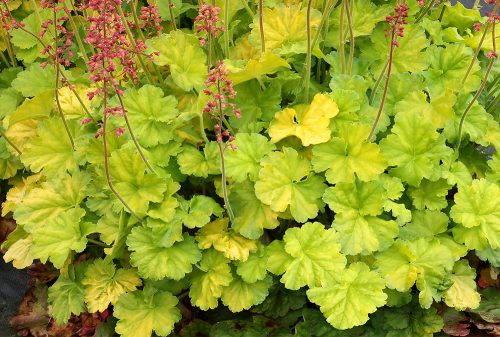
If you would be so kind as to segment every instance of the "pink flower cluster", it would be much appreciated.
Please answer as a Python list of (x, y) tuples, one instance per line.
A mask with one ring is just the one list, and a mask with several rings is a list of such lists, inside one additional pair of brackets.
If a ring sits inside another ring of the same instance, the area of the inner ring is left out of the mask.
[(3, 29), (4, 28), (7, 32), (11, 32), (14, 29), (24, 28), (25, 26), (24, 22), (19, 22), (15, 19), (12, 16), (10, 11), (8, 7), (9, 1), (10, 0), (0, 0), (0, 23)]
[(409, 6), (405, 3), (401, 3), (396, 6), (394, 15), (386, 17), (386, 21), (390, 26), (390, 30), (386, 29), (385, 32), (386, 36), (391, 35), (391, 43), (396, 47), (400, 47), (396, 37), (404, 37), (404, 27), (407, 23), (407, 21)]
[(202, 4), (202, 5), (199, 11), (199, 15), (195, 18), (196, 27), (195, 30), (197, 34), (204, 33), (207, 35), (205, 36), (200, 36), (199, 39), (200, 43), (202, 46), (206, 44), (207, 40), (210, 36), (217, 37), (224, 31), (224, 28), (218, 25), (219, 19), (220, 8), (209, 4)]
[(95, 53), (90, 58), (88, 63), (91, 80), (96, 83), (100, 82), (104, 85), (87, 95), (91, 98), (104, 92), (108, 93), (108, 85), (120, 96), (123, 92), (120, 88), (118, 79), (114, 74), (119, 64), (125, 79), (137, 80), (138, 76), (137, 73), (138, 69), (135, 60), (135, 55), (143, 53), (147, 46), (139, 39), (135, 39), (133, 43), (128, 40), (125, 26), (120, 17), (117, 7), (122, 5), (122, 0), (90, 0), (86, 6), (90, 9), (95, 11), (96, 15), (87, 17), (89, 24), (88, 32), (85, 41), (95, 49)]
[[(233, 83), (228, 77), (229, 72), (227, 70), (223, 62), (219, 60), (214, 68), (209, 73), (205, 84), (206, 88), (203, 90), (204, 94), (210, 97), (210, 98), (203, 110), (204, 113), (209, 113), (216, 122), (214, 128), (217, 142), (221, 143), (225, 141), (231, 143), (234, 139), (229, 130), (223, 130), (223, 117), (229, 114), (233, 114), (237, 118), (241, 118), (241, 113), (240, 109), (236, 109), (235, 104), (229, 101), (235, 98), (236, 92), (234, 89)], [(229, 144), (232, 149), (236, 149), (235, 144)]]
[[(64, 25), (71, 14), (71, 10), (66, 5), (65, 0), (58, 0), (54, 1), (46, 0), (42, 0), (41, 3), (42, 8), (53, 10), (55, 21), (52, 18), (42, 22), (41, 27), (42, 29), (38, 36), (43, 37), (49, 31), (56, 36), (55, 40), (56, 46), (48, 45), (42, 50), (42, 54), (48, 54), (54, 62), (58, 62), (62, 65), (68, 67), (72, 64), (70, 60), (74, 56), (71, 48), (73, 45), (72, 39), (75, 33), (66, 29)], [(63, 12), (62, 16), (58, 17), (58, 12)], [(45, 66), (49, 63), (45, 62), (41, 66)]]
[(139, 17), (140, 23), (140, 29), (149, 29), (153, 31), (155, 36), (160, 36), (163, 29), (161, 25), (162, 20), (159, 14), (157, 6), (150, 4), (149, 5), (142, 7)]

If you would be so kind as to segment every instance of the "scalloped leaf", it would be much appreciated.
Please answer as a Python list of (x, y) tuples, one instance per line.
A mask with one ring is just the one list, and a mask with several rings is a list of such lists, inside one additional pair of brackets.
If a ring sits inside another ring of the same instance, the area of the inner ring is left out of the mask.
[(308, 298), (314, 303), (319, 305), (321, 311), (325, 316), (327, 321), (336, 328), (343, 330), (364, 324), (368, 321), (368, 314), (375, 312), (377, 308), (383, 306), (386, 302), (387, 296), (384, 292), (385, 284), (383, 279), (376, 273), (370, 270), (368, 266), (360, 261), (352, 264), (339, 275), (334, 275), (332, 279), (328, 281), (324, 287), (318, 288), (312, 288), (307, 291)]

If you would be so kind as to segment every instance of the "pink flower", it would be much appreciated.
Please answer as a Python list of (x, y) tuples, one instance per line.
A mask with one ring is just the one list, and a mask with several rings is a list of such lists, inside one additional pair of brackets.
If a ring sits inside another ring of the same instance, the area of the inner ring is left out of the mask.
[(228, 77), (229, 73), (225, 67), (224, 63), (219, 60), (214, 68), (210, 70), (210, 71), (205, 82), (204, 94), (210, 97), (203, 110), (204, 113), (209, 113), (216, 122), (214, 129), (217, 141), (220, 143), (225, 142), (230, 143), (234, 140), (234, 136), (231, 135), (228, 129), (223, 130), (223, 117), (232, 114), (237, 118), (241, 118), (241, 110), (236, 108), (235, 104), (229, 101), (235, 98), (236, 94), (232, 81)]
[(125, 132), (125, 128), (121, 127), (120, 127), (116, 129), (115, 132), (116, 136), (119, 137)]
[(195, 32), (201, 35), (207, 35), (205, 36), (200, 36), (199, 39), (201, 45), (204, 46), (207, 42), (208, 36), (218, 37), (224, 30), (224, 28), (218, 25), (220, 8), (209, 4), (203, 4), (200, 8), (198, 16), (195, 19), (196, 26), (195, 28)]
[(489, 59), (497, 59), (498, 57), (497, 53), (495, 51), (491, 51), (487, 53), (486, 56)]

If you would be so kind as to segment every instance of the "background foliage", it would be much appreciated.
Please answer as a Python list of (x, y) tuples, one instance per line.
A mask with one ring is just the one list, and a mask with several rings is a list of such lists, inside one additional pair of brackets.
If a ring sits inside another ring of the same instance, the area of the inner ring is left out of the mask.
[[(122, 51), (132, 47), (137, 79), (115, 58), (114, 83), (90, 78), (92, 56), (104, 51), (90, 42), (70, 44), (70, 64), (59, 67), (43, 49), (64, 34), (57, 30), (36, 39), (53, 10), (33, 1), (2, 1), (2, 9), (23, 25), (0, 28), (0, 49), (5, 63), (0, 74), (0, 112), (2, 131), (0, 142), (0, 169), (5, 197), (1, 215), (15, 220), (15, 228), (3, 243), (4, 259), (20, 269), (43, 262), (33, 296), (52, 318), (47, 318), (51, 331), (76, 325), (81, 336), (118, 334), (125, 337), (179, 336), (396, 336), (428, 337), (443, 331), (454, 336), (467, 336), (470, 323), (498, 334), (496, 273), (499, 266), (500, 213), (498, 96), (500, 69), (495, 61), (495, 21), (457, 4), (410, 1), (403, 36), (392, 39), (386, 17), (394, 14), (396, 1), (313, 1), (308, 4), (293, 0), (263, 1), (261, 24), (257, 2), (215, 0), (220, 9), (217, 33), (199, 29), (197, 1), (157, 2), (163, 33), (151, 34), (131, 19), (143, 4), (117, 2), (131, 35), (123, 34)], [(206, 83), (218, 60), (223, 60), (230, 85), (235, 85), (235, 113), (220, 112), (220, 121), (203, 112), (207, 106)], [(63, 25), (84, 38), (97, 11), (68, 5), (69, 15)], [(109, 105), (121, 107), (117, 113), (108, 111)], [(100, 88), (110, 93), (89, 94)], [(210, 39), (200, 46), (199, 36)], [(28, 313), (37, 311), (26, 303)]]

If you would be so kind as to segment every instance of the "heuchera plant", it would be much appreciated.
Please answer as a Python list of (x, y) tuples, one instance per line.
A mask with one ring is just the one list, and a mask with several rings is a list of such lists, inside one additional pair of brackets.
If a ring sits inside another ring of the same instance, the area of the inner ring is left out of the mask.
[(445, 1), (387, 0), (141, 1), (101, 0), (0, 0), (0, 119), (0, 171), (3, 195), (2, 216), (15, 222), (2, 246), (3, 258), (19, 269), (41, 264), (53, 271), (37, 281), (48, 291), (45, 304), (54, 326), (62, 326), (79, 316), (92, 315), (95, 324), (81, 327), (74, 335), (139, 337), (160, 336), (341, 336), (428, 337), (441, 334), (467, 336), (471, 322), (486, 319), (479, 327), (487, 329), (500, 318), (488, 312), (498, 298), (494, 279), (500, 265), (500, 135), (499, 119), (500, 73), (497, 47), (500, 0), (475, 3), (493, 8), (483, 18), (478, 11)]

